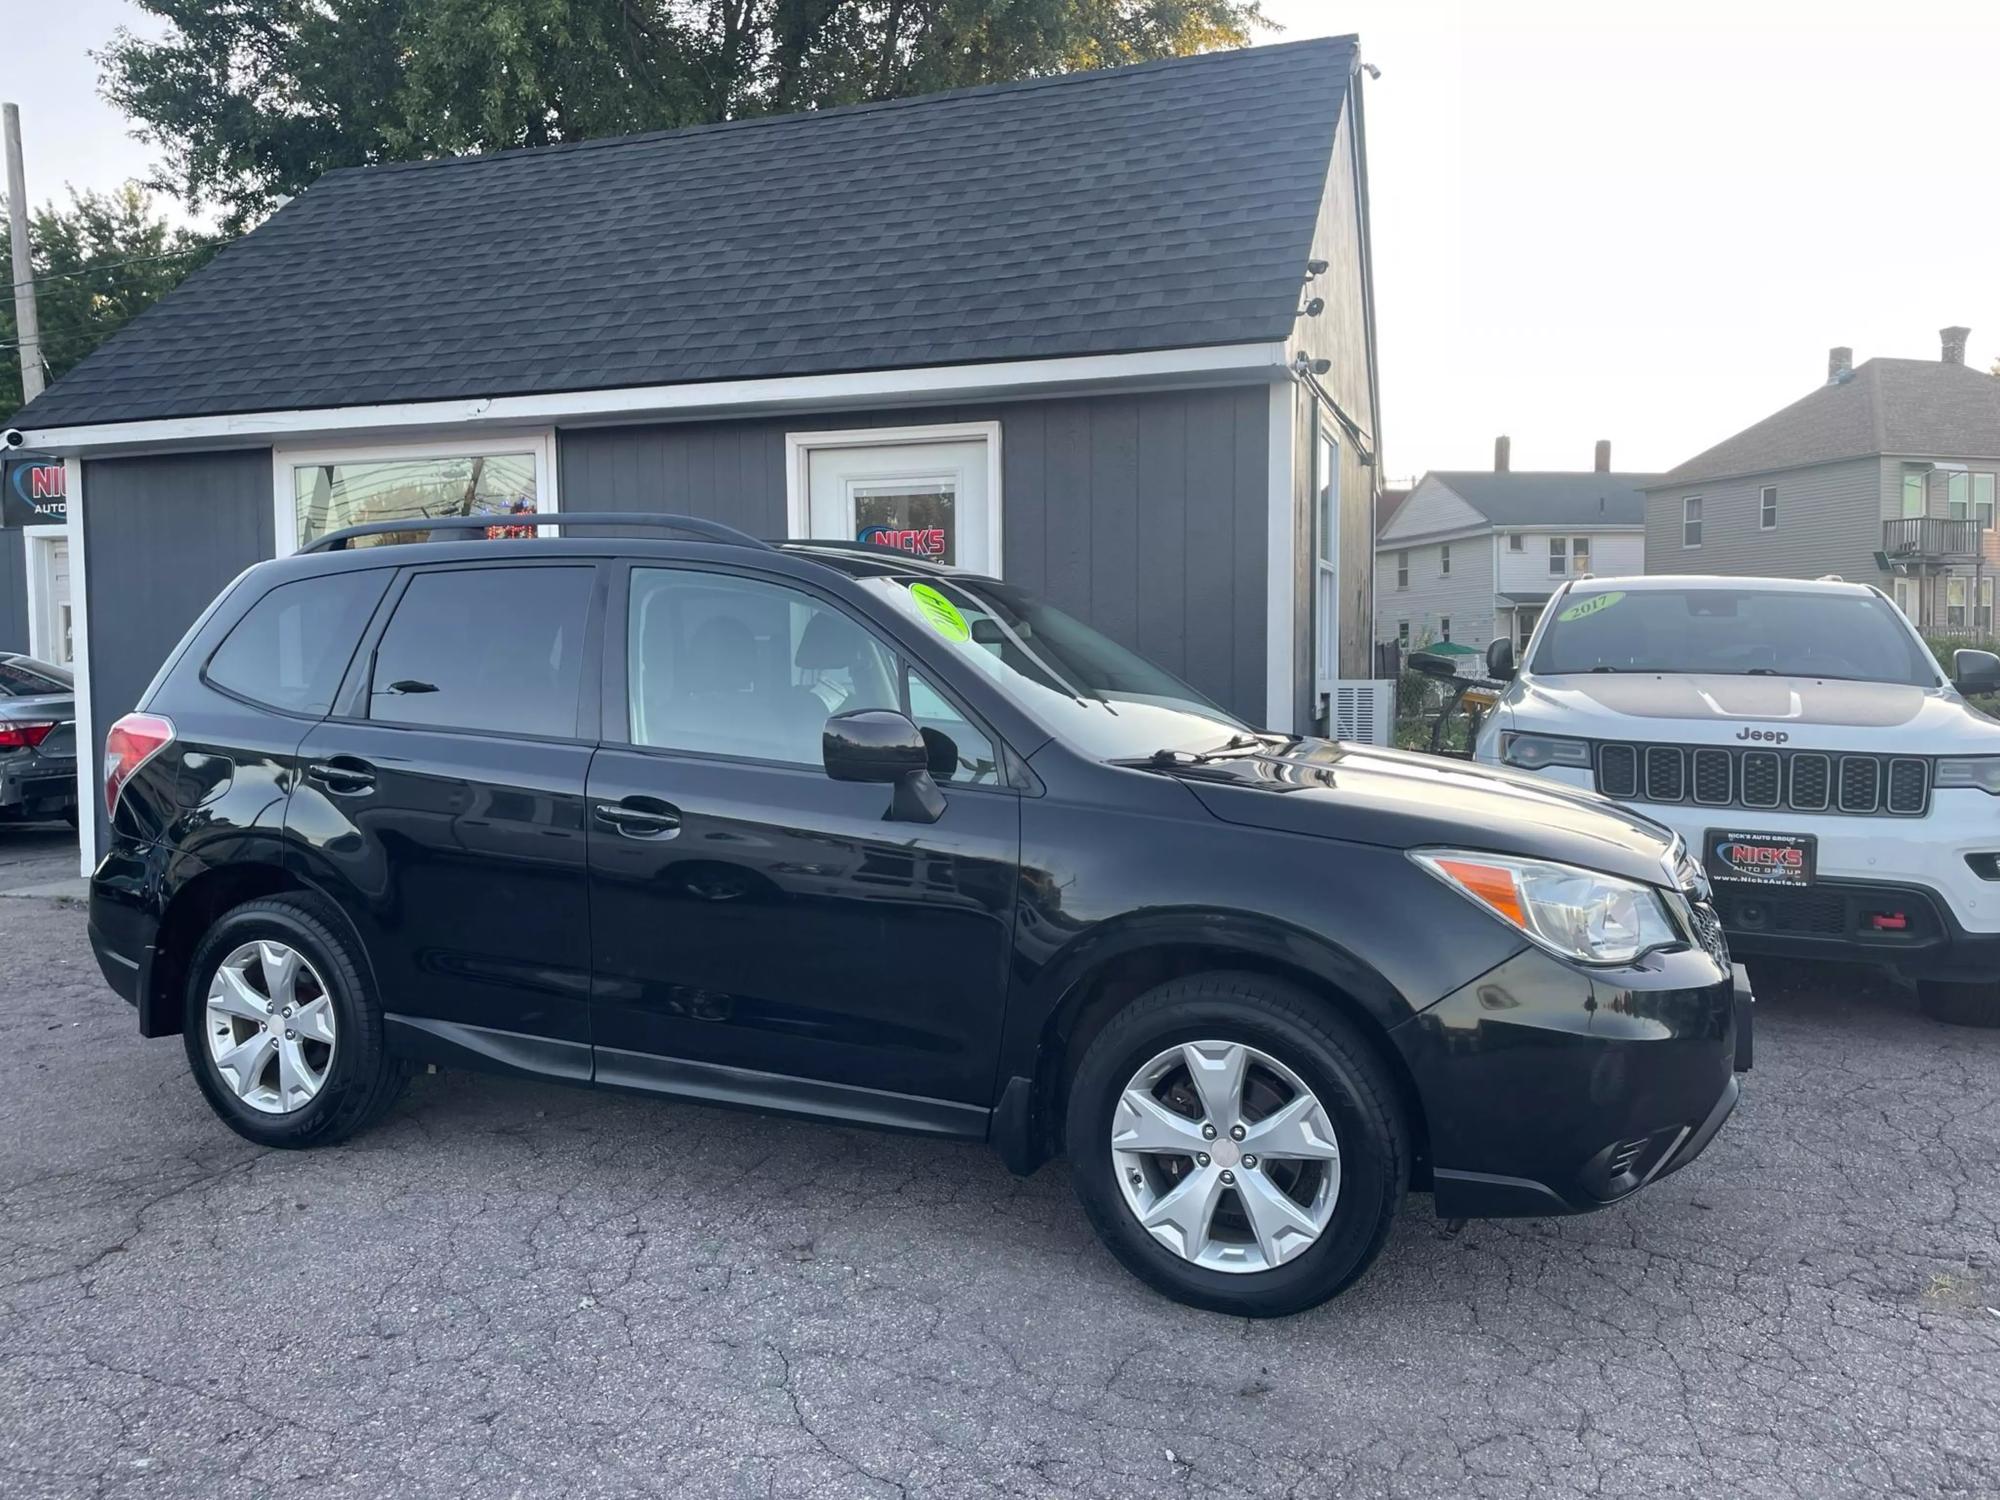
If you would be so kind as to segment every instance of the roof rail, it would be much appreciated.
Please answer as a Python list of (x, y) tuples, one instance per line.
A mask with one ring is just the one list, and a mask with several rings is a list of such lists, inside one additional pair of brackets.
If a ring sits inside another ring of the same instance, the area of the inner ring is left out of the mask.
[(417, 517), (364, 523), (331, 532), (298, 549), (300, 553), (348, 550), (350, 542), (360, 537), (412, 531), (487, 531), (497, 528), (592, 526), (638, 526), (679, 531), (702, 540), (769, 550), (771, 544), (723, 523), (701, 518), (667, 513), (576, 512), (536, 513), (465, 516)]

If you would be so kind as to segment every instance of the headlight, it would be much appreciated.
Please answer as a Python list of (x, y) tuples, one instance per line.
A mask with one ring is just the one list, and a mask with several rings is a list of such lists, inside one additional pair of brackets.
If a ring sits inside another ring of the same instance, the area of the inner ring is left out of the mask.
[(1506, 733), (1501, 736), (1501, 758), (1503, 763), (1536, 771), (1551, 766), (1567, 766), (1587, 768), (1591, 765), (1590, 747), (1586, 741), (1533, 734)]
[(1412, 852), (1411, 857), (1429, 873), (1521, 931), (1530, 941), (1559, 956), (1584, 963), (1609, 964), (1627, 963), (1649, 951), (1686, 942), (1671, 919), (1659, 891), (1652, 886), (1565, 864), (1464, 851), (1430, 850)]
[(2000, 795), (2000, 756), (1941, 758), (1936, 763), (1934, 786), (1938, 788), (1976, 788), (1994, 795)]

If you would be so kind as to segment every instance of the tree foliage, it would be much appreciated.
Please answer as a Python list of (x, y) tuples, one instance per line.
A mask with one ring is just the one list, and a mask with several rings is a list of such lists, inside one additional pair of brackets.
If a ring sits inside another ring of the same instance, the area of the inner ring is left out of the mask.
[[(69, 206), (46, 205), (30, 215), (29, 240), (37, 286), (37, 319), (47, 380), (56, 379), (210, 256), (214, 245), (189, 231), (173, 227), (156, 210), (137, 183), (107, 194), (71, 192)], [(0, 403), (22, 392), (18, 327), (11, 290), (0, 302)], [(10, 265), (11, 248), (4, 217), (0, 215), (0, 266)]]
[(1263, 21), (1257, 0), (136, 0), (168, 26), (158, 41), (121, 31), (100, 58), (106, 93), (166, 155), (166, 171), (156, 185), (180, 194), (193, 208), (218, 205), (229, 228), (240, 229), (329, 169), (388, 160), (515, 147), (865, 101), (1241, 45)]

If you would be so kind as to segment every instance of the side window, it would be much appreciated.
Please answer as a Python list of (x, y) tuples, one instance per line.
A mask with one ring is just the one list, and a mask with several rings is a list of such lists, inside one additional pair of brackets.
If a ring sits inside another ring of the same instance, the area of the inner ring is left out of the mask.
[(639, 568), (632, 572), (628, 625), (628, 726), (631, 743), (645, 746), (820, 767), (825, 720), (834, 713), (869, 708), (900, 709), (895, 657), (846, 614), (792, 587), (732, 575), (679, 569)]
[(360, 636), (391, 577), (390, 569), (377, 568), (364, 571), (339, 572), (279, 585), (264, 595), (233, 627), (208, 662), (204, 675), (211, 684), (263, 705), (299, 714), (326, 715)]
[(584, 639), (593, 577), (592, 568), (523, 566), (436, 571), (415, 575), (401, 598), (377, 648), (370, 686), (370, 718), (385, 723), (564, 738), (576, 737)]
[(932, 775), (938, 782), (962, 785), (996, 785), (1002, 779), (993, 743), (914, 669), (905, 669), (910, 715), (932, 747)]

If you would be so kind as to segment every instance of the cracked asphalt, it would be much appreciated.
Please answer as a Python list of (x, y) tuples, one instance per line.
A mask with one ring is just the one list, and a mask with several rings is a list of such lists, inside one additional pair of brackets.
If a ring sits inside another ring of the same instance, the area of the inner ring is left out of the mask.
[(1254, 1324), (1178, 1308), (1128, 1279), (1092, 1241), (1059, 1166), (1018, 1182), (985, 1150), (454, 1073), (417, 1079), (386, 1125), (337, 1150), (286, 1155), (248, 1146), (207, 1113), (175, 1042), (146, 1042), (95, 972), (75, 905), (0, 895), (0, 1494), (15, 1500), (78, 1496), (1152, 1496), (1995, 1496), (2000, 1478), (2000, 1034), (1946, 1029), (1920, 1019), (1896, 992), (1825, 974), (1766, 998), (1746, 1101), (1705, 1159), (1631, 1203), (1588, 1219), (1474, 1224), (1452, 1237), (1414, 1197), (1372, 1275), (1337, 1303), (1289, 1321)]

